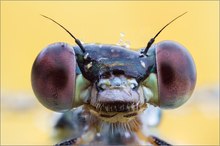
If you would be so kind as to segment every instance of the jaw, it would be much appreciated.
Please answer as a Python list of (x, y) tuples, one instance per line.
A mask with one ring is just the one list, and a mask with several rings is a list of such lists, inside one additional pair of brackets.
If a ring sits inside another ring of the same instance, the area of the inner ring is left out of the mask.
[(99, 120), (109, 123), (128, 123), (128, 122), (133, 120), (137, 118), (137, 116), (143, 112), (147, 107), (147, 104), (142, 105), (138, 110), (136, 110), (128, 112), (115, 112), (98, 111), (95, 107), (90, 105), (86, 105), (87, 108), (93, 116), (97, 117)]
[(142, 92), (138, 91), (135, 91), (128, 88), (125, 88), (121, 89), (112, 89), (106, 90), (99, 92), (96, 93), (97, 97), (92, 99), (91, 100), (90, 104), (87, 105), (88, 109), (92, 115), (93, 115), (102, 121), (110, 123), (126, 123), (133, 120), (141, 113), (147, 108), (147, 104), (144, 102), (144, 98)]
[(143, 104), (138, 110), (127, 112), (113, 112), (99, 111), (93, 106), (89, 104), (87, 104), (83, 107), (90, 113), (90, 121), (93, 121), (94, 125), (99, 132), (102, 133), (106, 131), (112, 133), (114, 133), (118, 131), (119, 133), (132, 132), (137, 132), (140, 128), (142, 124), (141, 120), (139, 115), (147, 108), (147, 104)]

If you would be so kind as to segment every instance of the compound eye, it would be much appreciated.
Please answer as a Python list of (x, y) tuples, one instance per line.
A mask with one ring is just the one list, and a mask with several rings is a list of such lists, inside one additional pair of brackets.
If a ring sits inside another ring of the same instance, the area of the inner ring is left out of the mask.
[(188, 100), (192, 93), (194, 89), (196, 81), (196, 70), (194, 62), (190, 54), (185, 47), (175, 42), (171, 41), (164, 41), (156, 45), (156, 56), (157, 72), (159, 97), (158, 100), (158, 105), (163, 108), (175, 108), (180, 106)]
[(50, 45), (40, 52), (35, 61), (32, 67), (31, 77), (32, 87), (35, 94), (38, 99), (43, 105), (49, 109), (56, 111), (60, 111), (60, 112), (72, 109), (74, 105), (75, 84), (76, 74), (76, 64), (75, 53), (73, 49), (70, 45), (63, 43), (56, 43)]

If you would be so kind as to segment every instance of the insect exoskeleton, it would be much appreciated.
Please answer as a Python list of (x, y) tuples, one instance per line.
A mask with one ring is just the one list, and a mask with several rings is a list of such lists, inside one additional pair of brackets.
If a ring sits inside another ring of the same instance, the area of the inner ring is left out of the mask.
[(82, 53), (79, 47), (75, 46), (74, 49), (76, 53), (76, 59), (83, 76), (92, 83), (91, 96), (87, 103), (92, 113), (103, 120), (110, 122), (126, 122), (134, 118), (141, 112), (145, 109), (147, 105), (146, 101), (144, 97), (142, 86), (140, 84), (150, 73), (150, 71), (154, 64), (154, 60), (149, 57), (141, 57), (140, 52), (132, 51), (120, 46), (114, 45), (84, 44), (85, 53)]
[(185, 12), (164, 26), (148, 43), (146, 48), (139, 52), (137, 51), (129, 50), (124, 47), (115, 45), (95, 44), (83, 44), (77, 39), (66, 29), (61, 25), (52, 19), (44, 16), (57, 24), (67, 31), (75, 40), (77, 46), (71, 46), (65, 43), (56, 43), (48, 46), (39, 54), (34, 63), (32, 69), (32, 86), (35, 94), (41, 103), (48, 108), (57, 111), (65, 111), (83, 105), (95, 116), (104, 121), (113, 123), (122, 122), (126, 123), (135, 118), (146, 109), (148, 103), (163, 108), (177, 108), (187, 101), (191, 95), (194, 89), (196, 81), (196, 69), (192, 57), (185, 47), (174, 41), (163, 41), (156, 44), (152, 45), (156, 38), (162, 30), (175, 20), (185, 14)]
[[(104, 131), (107, 129), (106, 133), (109, 137), (109, 127), (116, 135), (117, 131), (123, 135), (129, 132), (134, 131), (140, 130), (140, 125), (145, 124), (141, 117), (145, 116), (143, 112), (149, 104), (163, 108), (177, 108), (186, 102), (191, 95), (195, 87), (196, 79), (196, 68), (192, 57), (185, 47), (174, 41), (163, 41), (153, 45), (154, 41), (161, 31), (174, 21), (185, 14), (185, 12), (171, 21), (160, 30), (148, 43), (146, 47), (140, 51), (127, 50), (124, 46), (100, 44), (83, 44), (65, 28), (60, 24), (51, 18), (44, 16), (57, 24), (73, 37), (77, 46), (72, 46), (65, 43), (55, 43), (46, 47), (36, 58), (32, 67), (31, 78), (33, 91), (40, 102), (46, 107), (52, 110), (61, 112), (70, 110), (81, 106), (80, 110), (81, 114), (90, 115), (86, 118), (89, 129), (87, 134), (93, 133), (94, 138), (97, 131), (99, 133), (102, 126)], [(62, 144), (76, 144), (79, 139), (75, 138)], [(157, 139), (153, 138), (153, 144), (167, 144)], [(117, 139), (117, 135), (112, 136)], [(83, 136), (81, 142), (83, 141)]]

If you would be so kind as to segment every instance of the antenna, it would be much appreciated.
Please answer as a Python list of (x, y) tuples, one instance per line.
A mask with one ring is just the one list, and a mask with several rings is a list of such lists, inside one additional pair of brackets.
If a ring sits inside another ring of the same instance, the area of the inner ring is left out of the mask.
[(154, 37), (150, 39), (147, 45), (147, 46), (143, 52), (143, 54), (145, 54), (146, 55), (149, 49), (154, 42), (157, 36), (169, 25), (174, 21), (180, 17), (187, 13), (188, 12), (184, 12), (184, 13), (178, 16), (171, 21), (162, 28)]
[(78, 39), (70, 32), (63, 26), (51, 18), (41, 14), (41, 16), (42, 16), (52, 21), (61, 27), (73, 38), (74, 38), (75, 42), (81, 49), (83, 53), (85, 53), (85, 49), (82, 45), (79, 39)]

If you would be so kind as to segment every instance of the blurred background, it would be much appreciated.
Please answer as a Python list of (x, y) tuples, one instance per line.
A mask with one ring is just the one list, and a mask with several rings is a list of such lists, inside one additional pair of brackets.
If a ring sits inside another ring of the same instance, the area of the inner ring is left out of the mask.
[(189, 145), (219, 145), (219, 1), (213, 1), (142, 1), (137, 2), (131, 1), (116, 2), (116, 1), (93, 2), (85, 1), (80, 2), (74, 1), (67, 1), (63, 2), (59, 1), (48, 2), (38, 1), (1, 1), (1, 145), (49, 145), (54, 143), (52, 127), (53, 123), (54, 113), (45, 108), (39, 104), (32, 91), (30, 79), (30, 75), (32, 64), (35, 58), (40, 51), (49, 44), (56, 42), (66, 42), (75, 46), (73, 39), (63, 30), (53, 23), (40, 16), (40, 14), (46, 15), (56, 20), (67, 28), (77, 37), (84, 42), (89, 43), (94, 42), (108, 44), (115, 44), (119, 42), (122, 35), (124, 40), (129, 41), (130, 48), (135, 49), (145, 47), (149, 39), (155, 35), (164, 25), (183, 12), (188, 11), (186, 15), (176, 21), (162, 32), (157, 39), (155, 43), (165, 40), (174, 40), (182, 44), (187, 48), (194, 58), (197, 69), (197, 83), (196, 88), (190, 100), (180, 108), (173, 110), (167, 110), (163, 111), (161, 124), (155, 129), (160, 137), (165, 139), (174, 144)]

